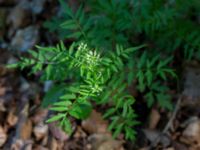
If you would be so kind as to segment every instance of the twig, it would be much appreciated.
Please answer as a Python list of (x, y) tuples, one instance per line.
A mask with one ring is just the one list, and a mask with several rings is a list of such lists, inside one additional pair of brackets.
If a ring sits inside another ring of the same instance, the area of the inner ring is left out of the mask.
[(159, 141), (161, 136), (167, 133), (167, 132), (172, 126), (174, 120), (177, 114), (180, 107), (181, 99), (182, 101), (182, 96), (180, 96), (177, 102), (174, 110), (171, 117), (170, 118), (168, 122), (163, 130), (156, 138), (153, 143), (150, 144), (149, 149), (150, 150), (154, 147), (156, 146), (156, 143), (157, 145)]
[(162, 133), (167, 133), (167, 132), (172, 126), (174, 120), (180, 107), (181, 99), (182, 101), (182, 96), (180, 96), (176, 104), (176, 106), (171, 117), (163, 130)]

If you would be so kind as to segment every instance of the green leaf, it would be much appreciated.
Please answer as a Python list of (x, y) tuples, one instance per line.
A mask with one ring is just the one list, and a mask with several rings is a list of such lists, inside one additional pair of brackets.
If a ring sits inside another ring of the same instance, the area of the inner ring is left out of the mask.
[(72, 132), (72, 127), (70, 122), (69, 119), (65, 118), (60, 124), (60, 125), (65, 132), (69, 134), (73, 133)]
[(74, 117), (78, 119), (86, 119), (90, 114), (92, 110), (92, 107), (90, 103), (86, 103), (86, 102), (84, 103), (75, 103), (71, 109), (69, 110), (69, 114)]
[(53, 106), (67, 106), (65, 107), (72, 105), (72, 102), (70, 101), (61, 101), (54, 103)]
[(145, 89), (144, 79), (144, 75), (142, 71), (139, 71), (137, 74), (138, 79), (139, 83), (138, 87), (141, 92), (143, 92)]
[(78, 31), (72, 33), (68, 35), (67, 34), (67, 38), (73, 38), (77, 39), (81, 37), (82, 35), (82, 33)]
[(107, 118), (108, 117), (116, 112), (116, 109), (115, 108), (111, 108), (109, 109), (104, 113), (103, 118)]
[(148, 86), (150, 86), (153, 80), (153, 72), (152, 74), (151, 70), (148, 69), (146, 73), (147, 80)]
[(54, 116), (47, 120), (46, 123), (49, 123), (57, 121), (63, 118), (64, 116), (65, 118), (65, 114), (58, 114)]
[(145, 44), (138, 46), (129, 48), (124, 50), (127, 54), (128, 53), (136, 51), (146, 46), (146, 44)]
[(64, 2), (64, 0), (59, 0), (60, 3), (63, 9), (67, 14), (68, 15), (71, 17), (73, 17), (73, 13), (71, 9), (70, 8), (67, 3)]
[(19, 67), (21, 65), (18, 63), (13, 63), (15, 64), (10, 64), (6, 65), (6, 68), (11, 69)]
[(125, 124), (122, 123), (118, 125), (117, 126), (113, 134), (113, 137), (116, 138), (121, 132), (123, 128), (123, 125)]
[(136, 132), (131, 128), (127, 126), (125, 126), (125, 134), (126, 132), (125, 137), (126, 139), (135, 140), (136, 136)]
[(64, 22), (60, 25), (60, 26), (65, 29), (72, 30), (74, 30), (78, 28), (77, 25), (74, 20), (68, 20)]
[(150, 109), (153, 105), (155, 100), (154, 99), (153, 93), (151, 92), (150, 92), (146, 94), (145, 97), (147, 100), (147, 105)]
[(42, 102), (42, 107), (43, 107), (45, 108), (59, 100), (59, 98), (62, 94), (63, 96), (64, 90), (64, 85), (56, 85), (52, 87), (45, 95)]
[(114, 116), (113, 118), (112, 116), (112, 121), (108, 128), (109, 131), (110, 129), (110, 131), (116, 127), (119, 121), (119, 116)]
[(77, 96), (73, 93), (69, 94), (65, 94), (60, 97), (60, 99), (65, 100), (69, 100), (77, 98), (75, 97)]
[(158, 93), (160, 94), (156, 94), (157, 101), (158, 101), (160, 106), (163, 108), (165, 108), (169, 110), (173, 110), (173, 106), (170, 100), (170, 96), (166, 94), (162, 93)]
[(68, 109), (68, 107), (51, 107), (49, 110), (60, 112), (67, 111)]

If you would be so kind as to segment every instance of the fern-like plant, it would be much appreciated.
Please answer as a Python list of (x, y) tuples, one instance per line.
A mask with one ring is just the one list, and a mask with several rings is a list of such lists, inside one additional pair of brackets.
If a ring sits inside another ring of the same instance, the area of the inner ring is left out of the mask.
[[(141, 44), (141, 46), (125, 49), (121, 46), (117, 45), (116, 52), (111, 52), (105, 55), (101, 54), (96, 50), (92, 50), (85, 43), (81, 43), (78, 45), (74, 43), (67, 49), (62, 42), (55, 47), (41, 47), (37, 46), (39, 52), (29, 51), (32, 57), (33, 58), (21, 58), (21, 61), (17, 65), (22, 69), (25, 67), (32, 67), (32, 73), (43, 71), (41, 78), (43, 80), (53, 80), (60, 84), (55, 84), (46, 95), (43, 102), (43, 107), (51, 106), (49, 109), (56, 112), (56, 114), (46, 121), (48, 123), (58, 121), (59, 126), (68, 133), (73, 132), (70, 124), (69, 115), (77, 119), (86, 119), (90, 113), (92, 108), (91, 101), (92, 100), (100, 104), (107, 102), (112, 103), (112, 107), (105, 113), (104, 117), (109, 117), (112, 121), (109, 127), (110, 130), (114, 129), (114, 138), (121, 132), (124, 131), (127, 139), (134, 139), (135, 135), (134, 126), (138, 124), (136, 120), (136, 115), (132, 107), (135, 100), (128, 92), (126, 92), (127, 85), (124, 81), (124, 77), (120, 75), (124, 68), (125, 62), (129, 57), (130, 53), (135, 51), (143, 47)], [(71, 80), (71, 82), (63, 83), (67, 79)]]
[[(135, 140), (135, 133), (134, 127), (139, 123), (136, 119), (137, 115), (134, 111), (133, 106), (135, 99), (132, 94), (128, 91), (128, 87), (135, 81), (138, 92), (142, 93), (148, 107), (151, 107), (156, 104), (169, 110), (173, 109), (169, 92), (169, 88), (166, 84), (167, 79), (171, 76), (176, 77), (174, 70), (168, 65), (173, 61), (173, 57), (166, 57), (169, 52), (173, 51), (183, 43), (194, 50), (198, 46), (197, 42), (192, 43), (188, 42), (196, 36), (196, 32), (189, 37), (184, 36), (182, 31), (179, 32), (179, 24), (174, 22), (174, 18), (182, 19), (179, 14), (182, 10), (172, 2), (164, 5), (162, 0), (156, 1), (151, 1), (145, 0), (141, 1), (135, 0), (126, 0), (120, 1), (116, 0), (106, 1), (108, 0), (86, 1), (80, 6), (76, 12), (73, 12), (67, 4), (62, 0), (59, 1), (64, 9), (62, 18), (55, 18), (51, 21), (46, 22), (45, 26), (60, 33), (60, 38), (65, 39), (70, 39), (76, 41), (67, 49), (62, 41), (58, 45), (51, 47), (44, 47), (36, 46), (37, 51), (31, 50), (29, 51), (31, 58), (22, 57), (17, 66), (23, 69), (26, 67), (31, 67), (31, 73), (42, 72), (41, 81), (49, 80), (56, 81), (53, 87), (49, 90), (44, 98), (42, 105), (46, 107), (50, 105), (50, 109), (56, 113), (47, 122), (57, 121), (62, 129), (69, 133), (73, 132), (70, 122), (70, 116), (79, 119), (86, 119), (92, 110), (92, 101), (100, 105), (109, 104), (108, 109), (103, 116), (111, 121), (109, 129), (113, 131), (114, 137), (117, 137), (122, 131), (125, 135), (126, 139)], [(140, 43), (146, 43), (145, 49), (134, 52), (145, 46)], [(180, 30), (189, 30), (190, 26), (189, 24), (186, 29), (180, 28)], [(175, 33), (171, 29), (177, 29)], [(150, 40), (154, 41), (153, 45)], [(189, 52), (186, 50), (185, 55)], [(166, 30), (172, 31), (168, 33)], [(163, 50), (162, 54), (159, 53)]]

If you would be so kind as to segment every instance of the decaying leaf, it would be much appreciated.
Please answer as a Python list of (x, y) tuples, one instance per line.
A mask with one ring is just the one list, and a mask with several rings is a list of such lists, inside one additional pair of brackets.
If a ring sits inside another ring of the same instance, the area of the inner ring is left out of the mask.
[(149, 124), (149, 128), (151, 129), (155, 129), (160, 119), (160, 117), (161, 117), (159, 112), (157, 111), (159, 110), (153, 109), (151, 111)]
[(82, 122), (82, 126), (84, 130), (91, 134), (96, 133), (104, 133), (108, 132), (107, 130), (108, 122), (104, 120), (101, 114), (102, 113), (99, 113), (94, 110), (93, 110), (89, 118), (83, 121)]
[(191, 123), (190, 121), (183, 132), (181, 138), (180, 136), (180, 141), (188, 145), (190, 145), (190, 147), (194, 147), (198, 148), (196, 147), (200, 148), (200, 120), (198, 119), (194, 119), (196, 120), (192, 120)]
[(123, 141), (114, 140), (111, 135), (107, 134), (94, 134), (90, 136), (89, 139), (90, 142), (92, 146), (92, 150), (124, 150), (123, 145), (122, 147)]
[(20, 135), (21, 139), (26, 140), (30, 139), (32, 131), (32, 122), (29, 120), (28, 120), (25, 122), (24, 123), (21, 127), (20, 131)]
[(39, 124), (37, 124), (33, 129), (33, 131), (37, 141), (40, 140), (46, 136), (48, 132), (48, 125), (41, 123)]
[(7, 139), (7, 135), (4, 130), (2, 126), (0, 126), (0, 147), (2, 147), (6, 141)]

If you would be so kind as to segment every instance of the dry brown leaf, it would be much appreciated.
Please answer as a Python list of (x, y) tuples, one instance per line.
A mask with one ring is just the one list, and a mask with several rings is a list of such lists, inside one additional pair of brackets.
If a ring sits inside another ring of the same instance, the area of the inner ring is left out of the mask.
[(31, 120), (28, 120), (22, 125), (20, 135), (21, 139), (26, 140), (30, 139), (32, 131), (32, 124)]
[(69, 134), (68, 136), (60, 127), (59, 128), (55, 122), (51, 123), (50, 122), (49, 127), (50, 131), (53, 136), (57, 139), (61, 141), (64, 141), (68, 139), (69, 138)]
[(3, 102), (5, 100), (0, 99), (0, 111), (5, 112), (6, 110), (6, 108)]
[(123, 141), (114, 140), (111, 135), (107, 134), (94, 134), (89, 137), (90, 144), (91, 142), (92, 148), (94, 150), (122, 150), (124, 149), (122, 145), (123, 145)]
[(102, 117), (101, 113), (97, 112), (94, 110), (93, 110), (89, 118), (83, 121), (82, 122), (82, 126), (84, 130), (91, 134), (96, 133), (104, 133), (108, 132), (107, 130), (108, 122), (102, 119), (104, 118)]
[(33, 150), (55, 150), (53, 149), (49, 149), (43, 146), (39, 145), (37, 145), (37, 147), (36, 145), (34, 149), (33, 147)]
[(188, 150), (188, 147), (187, 149), (186, 145), (183, 144), (176, 141), (173, 141), (172, 144), (175, 150)]
[(183, 132), (181, 138), (180, 136), (180, 141), (188, 145), (189, 145), (190, 149), (195, 149), (193, 150), (200, 149), (200, 120), (198, 119), (192, 119), (194, 120), (190, 119), (193, 120), (189, 122), (187, 126)]
[(40, 125), (36, 125), (33, 129), (33, 132), (35, 136), (37, 141), (42, 139), (43, 138), (44, 138), (47, 133), (48, 129), (48, 126), (47, 125), (39, 124)]
[(50, 150), (57, 150), (58, 148), (58, 143), (56, 139), (52, 137), (51, 140), (49, 147), (50, 148), (52, 149)]
[(2, 126), (0, 126), (0, 147), (2, 147), (6, 141), (7, 139), (7, 135), (4, 130)]
[(18, 118), (16, 115), (15, 116), (13, 111), (9, 111), (9, 113), (7, 119), (7, 123), (11, 126), (15, 126), (18, 120)]
[(138, 150), (149, 150), (149, 147), (144, 147), (142, 148)]
[(78, 126), (76, 131), (74, 135), (74, 138), (78, 138), (76, 139), (81, 138), (85, 138), (87, 136), (85, 132), (84, 132), (80, 126)]
[(6, 87), (0, 87), (0, 96), (1, 96), (5, 95), (6, 91)]
[(160, 116), (161, 118), (160, 114), (157, 109), (152, 109), (151, 111), (149, 124), (149, 128), (151, 129), (155, 129), (157, 125), (160, 120)]
[(41, 123), (37, 125), (36, 125), (33, 130), (33, 132), (35, 136), (37, 141), (40, 140), (46, 136), (48, 132), (48, 125)]
[(34, 124), (37, 124), (44, 121), (47, 116), (48, 112), (48, 110), (46, 109), (40, 109), (42, 108), (38, 109), (37, 111), (32, 118), (31, 118)]
[(24, 141), (20, 139), (18, 139), (15, 141), (16, 142), (11, 145), (11, 150), (18, 150), (22, 149), (23, 145), (24, 145)]
[(164, 149), (165, 150), (176, 150), (172, 147)]
[(6, 67), (2, 66), (0, 66), (0, 76), (2, 76), (6, 74), (8, 70)]
[(12, 10), (7, 18), (7, 22), (8, 24), (12, 24), (13, 28), (15, 29), (22, 26), (24, 24), (25, 20), (25, 19), (28, 15), (29, 14), (28, 11), (26, 11), (23, 5), (25, 5), (24, 2), (26, 1), (22, 0), (20, 1), (22, 2), (17, 3), (19, 4), (15, 6)]

